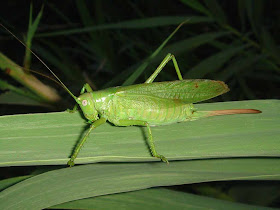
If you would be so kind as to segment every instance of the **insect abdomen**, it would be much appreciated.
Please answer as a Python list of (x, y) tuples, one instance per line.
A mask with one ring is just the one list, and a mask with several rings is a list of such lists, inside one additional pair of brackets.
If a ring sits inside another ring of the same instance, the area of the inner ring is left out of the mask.
[(190, 116), (189, 113), (189, 105), (187, 104), (180, 104), (180, 105), (172, 103), (165, 103), (163, 104), (159, 103), (157, 108), (153, 107), (150, 109), (144, 108), (138, 112), (142, 111), (143, 114), (138, 115), (139, 119), (145, 121), (146, 121), (151, 125), (162, 125), (174, 123), (183, 121)]
[[(115, 97), (108, 113), (108, 120), (117, 125), (117, 121), (121, 119), (126, 119), (146, 121), (151, 125), (162, 125), (185, 121), (189, 117), (190, 117), (192, 113), (192, 104), (185, 104), (176, 100), (165, 99), (155, 98), (157, 97), (141, 96), (141, 95), (136, 97), (132, 96), (128, 96), (124, 97), (119, 96)], [(117, 120), (113, 119), (115, 116)]]

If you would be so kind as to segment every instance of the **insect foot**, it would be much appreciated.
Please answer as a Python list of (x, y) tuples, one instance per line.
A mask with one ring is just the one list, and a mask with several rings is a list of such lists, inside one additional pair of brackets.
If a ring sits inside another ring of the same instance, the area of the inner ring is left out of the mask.
[(71, 158), (67, 163), (68, 166), (69, 164), (69, 167), (73, 167), (75, 164), (73, 160)]
[(78, 110), (74, 109), (67, 109), (66, 111), (69, 113), (74, 113)]
[(157, 155), (156, 157), (161, 159), (161, 160), (167, 164), (169, 164), (169, 161), (162, 155)]

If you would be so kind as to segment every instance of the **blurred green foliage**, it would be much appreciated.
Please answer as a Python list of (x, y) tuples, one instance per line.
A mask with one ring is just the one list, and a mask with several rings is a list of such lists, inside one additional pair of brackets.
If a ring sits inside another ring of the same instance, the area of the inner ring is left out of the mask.
[[(188, 0), (174, 1), (166, 0), (160, 1), (81, 1), (54, 2), (50, 1), (35, 1), (33, 7), (33, 14), (31, 14), (30, 4), (22, 1), (9, 1), (2, 5), (1, 22), (7, 26), (22, 39), (25, 39), (27, 33), (27, 43), (51, 68), (73, 92), (76, 96), (85, 82), (90, 83), (93, 88), (98, 89), (125, 84), (141, 83), (150, 75), (168, 52), (175, 54), (185, 79), (192, 78), (205, 78), (225, 81), (231, 87), (231, 92), (217, 99), (223, 101), (253, 99), (279, 98), (280, 65), (279, 40), (279, 17), (278, 13), (280, 4), (277, 0), (265, 4), (263, 0), (215, 1), (217, 0), (199, 1)], [(24, 48), (5, 31), (1, 29), (1, 52), (21, 65), (25, 56), (25, 66), (31, 63), (31, 68), (44, 74), (51, 75), (36, 58), (32, 58), (32, 64), (29, 55), (24, 55)], [(171, 33), (179, 23), (190, 17), (190, 21), (182, 27), (158, 56), (151, 60), (143, 73), (139, 67)], [(176, 74), (171, 63), (158, 77), (156, 81), (169, 80), (176, 80)], [(68, 104), (73, 103), (69, 96), (62, 89), (44, 77), (38, 77), (47, 83), (57, 88)], [(41, 20), (36, 20), (37, 30), (34, 35), (35, 28), (30, 24), (31, 17), (35, 18), (42, 8)], [(5, 100), (0, 100), (1, 104), (5, 104), (6, 96)], [(8, 77), (2, 74), (5, 79), (9, 81)], [(10, 11), (14, 11), (12, 17)]]

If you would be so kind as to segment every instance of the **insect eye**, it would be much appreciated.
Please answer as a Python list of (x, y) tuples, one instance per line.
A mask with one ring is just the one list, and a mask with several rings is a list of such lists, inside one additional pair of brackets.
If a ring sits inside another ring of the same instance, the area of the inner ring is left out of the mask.
[(87, 100), (83, 100), (82, 103), (83, 106), (86, 106), (88, 104)]

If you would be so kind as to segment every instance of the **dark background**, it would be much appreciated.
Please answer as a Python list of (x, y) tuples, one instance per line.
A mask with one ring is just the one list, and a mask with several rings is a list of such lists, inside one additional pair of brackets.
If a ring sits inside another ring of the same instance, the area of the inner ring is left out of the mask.
[[(163, 0), (159, 1), (33, 1), (33, 21), (44, 4), (42, 17), (38, 25), (31, 47), (59, 77), (76, 96), (83, 85), (86, 81), (97, 89), (101, 89), (112, 86), (122, 85), (144, 60), (155, 51), (158, 46), (167, 38), (180, 22), (176, 17), (186, 18), (191, 17), (190, 23), (186, 23), (175, 35), (167, 45), (167, 49), (151, 60), (145, 71), (136, 78), (134, 83), (142, 83), (154, 70), (168, 52), (173, 53), (176, 57), (183, 75), (185, 79), (202, 78), (221, 80), (228, 84), (231, 91), (223, 96), (213, 100), (220, 101), (225, 101), (255, 99), (279, 99), (280, 61), (279, 44), (279, 1), (198, 1), (202, 9), (190, 1), (172, 1)], [(26, 35), (28, 28), (30, 5), (30, 1), (4, 1), (1, 6), (1, 22), (23, 40)], [(5, 30), (0, 31), (0, 44), (2, 53), (23, 67), (24, 48), (20, 43), (7, 34)], [(48, 111), (40, 108), (21, 106), (20, 101), (16, 105), (3, 106), (1, 114), (23, 113), (35, 111)], [(41, 76), (36, 75), (39, 79), (56, 88), (62, 96), (66, 105), (59, 109), (63, 110), (73, 102), (65, 91), (53, 82)], [(158, 76), (157, 81), (178, 79), (171, 61), (164, 71)], [(46, 75), (51, 75), (34, 56), (31, 61), (31, 68)], [(80, 31), (98, 25), (107, 27), (107, 29), (86, 32)], [(0, 75), (14, 85), (19, 85), (4, 74)], [(61, 35), (49, 35), (54, 32), (59, 32)], [(156, 16), (157, 20), (148, 20)], [(135, 20), (129, 24), (125, 21)], [(72, 29), (76, 33), (71, 33)], [(216, 36), (220, 33), (224, 35)]]
[[(41, 19), (32, 42), (32, 48), (59, 77), (76, 96), (86, 81), (95, 89), (101, 89), (112, 86), (122, 85), (171, 33), (182, 20), (192, 17), (190, 23), (186, 23), (167, 44), (167, 48), (152, 60), (144, 72), (138, 77), (134, 77), (135, 82), (125, 84), (142, 83), (152, 73), (163, 58), (169, 52), (175, 55), (185, 80), (195, 78), (221, 80), (227, 83), (232, 91), (211, 101), (221, 101), (271, 99), (280, 99), (280, 93), (280, 53), (279, 49), (280, 25), (280, 1), (274, 0), (267, 1), (261, 0), (218, 1), (208, 0), (203, 1), (173, 0), (147, 1), (111, 0), (100, 1), (33, 1), (33, 21), (44, 5)], [(268, 196), (261, 205), (274, 206), (280, 206), (275, 196), (274, 186), (280, 183), (264, 182), (260, 183), (252, 182), (222, 182), (209, 184), (219, 190), (226, 192), (233, 189), (253, 195), (249, 198), (240, 196), (239, 202), (258, 203), (258, 197)], [(22, 40), (26, 37), (30, 13), (30, 1), (20, 0), (1, 1), (0, 21)], [(0, 97), (1, 115), (62, 110), (73, 106), (74, 102), (60, 86), (47, 78), (35, 74), (40, 80), (57, 89), (64, 101), (47, 108), (43, 106), (26, 106), (21, 100), (11, 103), (6, 99)], [(23, 67), (25, 48), (3, 29), (0, 33), (0, 40), (1, 52)], [(157, 78), (157, 81), (176, 80), (176, 74), (171, 62)], [(17, 168), (10, 168), (0, 175), (4, 178), (30, 173), (35, 168), (28, 168), (24, 171)], [(33, 56), (30, 68), (46, 75), (51, 75), (49, 71)], [(1, 71), (1, 79), (16, 87), (25, 88)], [(182, 190), (188, 190), (195, 193), (201, 194), (201, 184), (178, 188)], [(13, 90), (1, 87), (1, 94), (7, 94)], [(89, 30), (95, 26), (103, 26), (101, 30)], [(59, 31), (59, 35), (51, 34)], [(147, 19), (156, 17), (158, 19)], [(241, 194), (237, 192), (236, 197)]]

